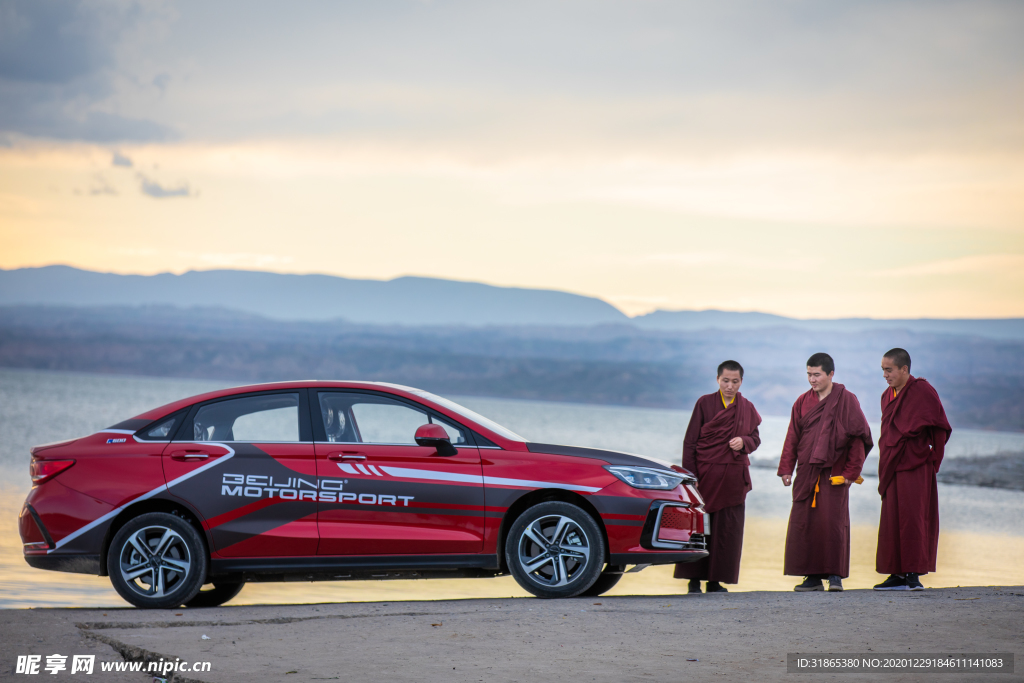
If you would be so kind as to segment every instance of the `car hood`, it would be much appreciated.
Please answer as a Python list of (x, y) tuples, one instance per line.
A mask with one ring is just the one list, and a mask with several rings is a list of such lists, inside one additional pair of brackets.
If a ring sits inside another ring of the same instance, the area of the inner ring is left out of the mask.
[(593, 448), (536, 443), (526, 443), (529, 452), (590, 458), (606, 461), (609, 465), (622, 465), (646, 467), (676, 471), (686, 471), (666, 461), (646, 456)]

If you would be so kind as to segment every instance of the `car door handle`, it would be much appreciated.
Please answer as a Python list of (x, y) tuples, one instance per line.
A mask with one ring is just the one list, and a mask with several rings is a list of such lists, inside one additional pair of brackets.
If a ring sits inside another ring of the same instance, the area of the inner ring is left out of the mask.
[(332, 453), (327, 456), (329, 460), (337, 462), (351, 462), (364, 461), (368, 458), (365, 453), (357, 452), (341, 452), (337, 453)]
[(187, 461), (193, 461), (204, 460), (210, 457), (210, 454), (206, 452), (198, 450), (184, 450), (182, 451), (176, 451), (171, 453), (170, 456), (172, 460), (189, 462)]

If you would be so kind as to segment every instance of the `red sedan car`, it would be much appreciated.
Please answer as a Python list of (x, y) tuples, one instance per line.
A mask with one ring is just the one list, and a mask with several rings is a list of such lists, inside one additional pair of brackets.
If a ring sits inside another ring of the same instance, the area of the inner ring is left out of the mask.
[(662, 564), (703, 559), (708, 522), (692, 475), (679, 467), (636, 455), (586, 448), (533, 443), (458, 404), (423, 391), (384, 383), (307, 381), (250, 386), (213, 392), (166, 405), (84, 438), (32, 448), (32, 487), (19, 520), (26, 562), (36, 568), (109, 576), (118, 593), (138, 608), (219, 605), (235, 596), (247, 581), (378, 579), (499, 576), (510, 572), (527, 592), (546, 598), (601, 594), (617, 583), (626, 565)]

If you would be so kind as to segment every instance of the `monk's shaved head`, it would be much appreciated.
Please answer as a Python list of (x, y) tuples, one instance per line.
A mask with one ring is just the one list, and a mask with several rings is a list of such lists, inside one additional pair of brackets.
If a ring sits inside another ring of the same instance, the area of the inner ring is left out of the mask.
[(829, 354), (822, 352), (813, 354), (808, 360), (806, 364), (808, 368), (813, 368), (820, 367), (825, 374), (832, 374), (835, 370), (835, 366), (833, 358)]
[(900, 391), (910, 379), (910, 369), (911, 361), (909, 353), (905, 350), (901, 348), (893, 348), (882, 357), (881, 366), (886, 383), (894, 390), (894, 395)]
[(911, 358), (909, 353), (905, 349), (899, 348), (893, 348), (884, 354), (883, 358), (890, 360), (898, 368), (906, 367), (909, 373), (911, 366)]
[(719, 365), (717, 371), (717, 376), (720, 377), (723, 375), (723, 371), (727, 370), (731, 371), (735, 371), (739, 373), (739, 377), (742, 379), (744, 375), (744, 370), (741, 364), (733, 360), (726, 360)]

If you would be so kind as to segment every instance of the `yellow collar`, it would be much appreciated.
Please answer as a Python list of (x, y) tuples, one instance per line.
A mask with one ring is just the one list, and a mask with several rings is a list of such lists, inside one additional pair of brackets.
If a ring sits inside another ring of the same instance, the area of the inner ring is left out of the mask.
[(721, 399), (723, 403), (723, 405), (726, 409), (735, 401), (735, 397), (732, 402), (731, 400), (730, 402), (726, 402), (724, 395), (720, 389), (719, 394)]

